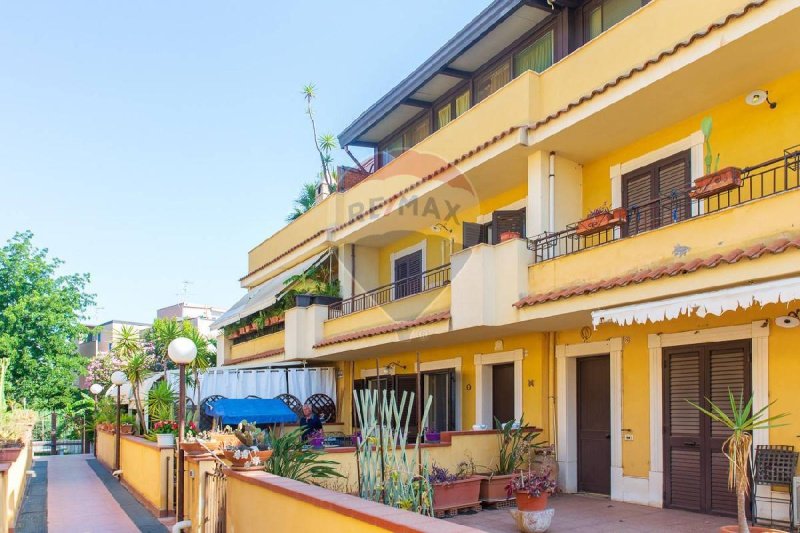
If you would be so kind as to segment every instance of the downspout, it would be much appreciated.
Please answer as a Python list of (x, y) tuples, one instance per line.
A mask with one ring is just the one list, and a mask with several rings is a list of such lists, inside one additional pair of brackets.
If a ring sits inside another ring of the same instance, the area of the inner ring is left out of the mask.
[(548, 226), (548, 232), (555, 233), (555, 152), (551, 151), (549, 154), (549, 168), (548, 191), (549, 195), (548, 210), (549, 217)]
[(355, 247), (355, 244), (350, 244), (351, 258), (351, 292), (350, 296), (353, 297), (355, 296), (355, 290), (356, 284), (355, 280), (356, 272)]
[(557, 426), (556, 399), (557, 397), (555, 388), (557, 383), (556, 376), (555, 339), (555, 332), (548, 332), (548, 359), (549, 363), (548, 381), (549, 379), (548, 388), (548, 409), (549, 439), (553, 446), (557, 456), (558, 443), (557, 432)]

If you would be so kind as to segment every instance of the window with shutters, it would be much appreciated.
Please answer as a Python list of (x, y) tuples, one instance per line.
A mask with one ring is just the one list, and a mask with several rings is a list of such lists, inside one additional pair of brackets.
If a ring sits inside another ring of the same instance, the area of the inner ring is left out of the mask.
[(493, 244), (499, 243), (503, 234), (509, 232), (518, 234), (519, 237), (525, 237), (526, 208), (516, 210), (505, 210), (495, 211), (492, 216), (491, 239)]
[(423, 270), (422, 259), (422, 250), (418, 250), (395, 259), (394, 264), (395, 298), (400, 298), (421, 292), (422, 288), (422, 274)]
[(633, 171), (623, 176), (623, 206), (628, 212), (628, 224), (622, 228), (625, 235), (633, 235), (686, 219), (691, 216), (691, 201), (687, 193), (691, 185), (690, 151), (687, 150)]

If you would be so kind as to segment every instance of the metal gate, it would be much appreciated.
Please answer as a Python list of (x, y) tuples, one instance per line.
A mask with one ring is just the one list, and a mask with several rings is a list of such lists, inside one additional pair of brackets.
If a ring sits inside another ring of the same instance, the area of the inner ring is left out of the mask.
[(223, 472), (223, 466), (218, 463), (213, 472), (206, 472), (204, 480), (205, 506), (202, 531), (205, 533), (224, 533), (226, 524), (226, 478)]

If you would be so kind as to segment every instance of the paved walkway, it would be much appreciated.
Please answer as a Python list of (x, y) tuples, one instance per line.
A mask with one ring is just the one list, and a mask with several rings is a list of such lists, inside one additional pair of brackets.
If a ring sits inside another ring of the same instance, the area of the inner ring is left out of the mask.
[[(28, 501), (38, 498), (47, 502), (46, 515), (25, 514), (26, 520), (19, 522), (15, 533), (44, 533), (48, 532), (67, 533), (162, 533), (168, 530), (143, 507), (90, 455), (66, 455), (68, 456), (37, 457), (34, 469), (38, 471), (46, 470), (46, 498), (40, 492), (29, 490), (23, 504), (27, 508), (34, 508)], [(43, 530), (41, 524), (46, 522), (47, 528)]]
[[(578, 495), (559, 495), (550, 499), (551, 505), (556, 511), (549, 533), (573, 532), (577, 533), (600, 532), (616, 533), (631, 532), (660, 532), (703, 533), (716, 532), (720, 526), (734, 523), (735, 519), (700, 514), (674, 510), (660, 509), (646, 506), (616, 502), (603, 497)], [(517, 533), (516, 526), (507, 508), (502, 510), (486, 510), (470, 515), (463, 514), (447, 520), (456, 523), (493, 533)]]

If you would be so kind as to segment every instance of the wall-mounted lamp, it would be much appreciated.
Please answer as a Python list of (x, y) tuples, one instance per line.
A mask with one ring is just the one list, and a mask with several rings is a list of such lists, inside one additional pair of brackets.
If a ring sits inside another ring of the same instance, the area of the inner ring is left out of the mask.
[(774, 109), (777, 107), (777, 103), (769, 100), (768, 91), (764, 90), (755, 90), (748, 94), (745, 98), (745, 102), (749, 105), (753, 106), (757, 106), (765, 102), (768, 104), (770, 109)]
[(775, 319), (775, 324), (780, 327), (785, 328), (794, 328), (800, 325), (800, 309), (793, 311), (784, 316), (780, 316)]
[(435, 224), (431, 226), (431, 230), (435, 232), (444, 231), (452, 235), (453, 231), (453, 230), (444, 224), (440, 222)]
[(397, 368), (401, 368), (404, 370), (407, 368), (406, 365), (402, 365), (398, 362), (391, 362), (385, 366), (383, 371), (387, 374), (393, 373), (393, 371)]

